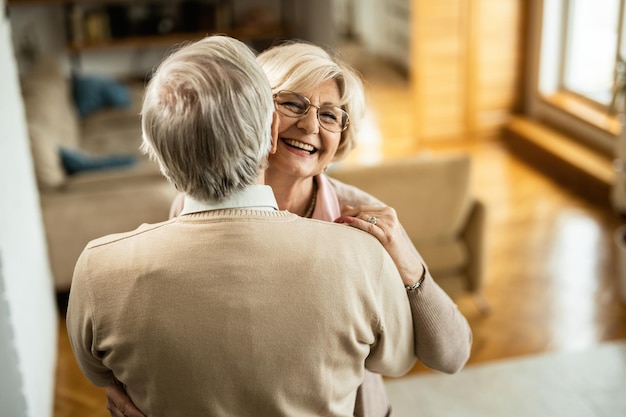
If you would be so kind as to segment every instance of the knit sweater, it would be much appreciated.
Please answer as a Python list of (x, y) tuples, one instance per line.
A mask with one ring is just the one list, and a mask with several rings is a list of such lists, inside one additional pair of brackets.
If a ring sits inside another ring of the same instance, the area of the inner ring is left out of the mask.
[(149, 416), (352, 416), (356, 389), (362, 383), (364, 368), (386, 375), (400, 376), (415, 364), (413, 327), (407, 295), (393, 262), (377, 240), (369, 234), (343, 225), (301, 218), (286, 212), (226, 209), (184, 215), (162, 223), (142, 226), (132, 232), (112, 235), (90, 242), (79, 258), (73, 280), (67, 318), (68, 334), (81, 370), (96, 385), (106, 386), (114, 374), (124, 385), (135, 404)]

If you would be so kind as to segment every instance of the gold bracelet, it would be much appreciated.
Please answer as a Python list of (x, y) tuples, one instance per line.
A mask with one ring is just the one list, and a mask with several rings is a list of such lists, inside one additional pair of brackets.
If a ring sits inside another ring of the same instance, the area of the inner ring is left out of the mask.
[(405, 285), (406, 290), (408, 291), (412, 291), (420, 287), (423, 283), (425, 279), (426, 275), (426, 268), (423, 264), (423, 273), (419, 280), (413, 284), (411, 285)]

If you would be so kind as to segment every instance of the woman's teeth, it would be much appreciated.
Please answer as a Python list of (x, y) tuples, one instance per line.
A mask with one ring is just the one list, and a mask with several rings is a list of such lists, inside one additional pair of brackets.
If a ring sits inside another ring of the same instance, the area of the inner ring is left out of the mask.
[(290, 139), (283, 139), (283, 142), (290, 146), (307, 152), (311, 154), (315, 152), (317, 149), (313, 146), (309, 144), (303, 143), (299, 141)]

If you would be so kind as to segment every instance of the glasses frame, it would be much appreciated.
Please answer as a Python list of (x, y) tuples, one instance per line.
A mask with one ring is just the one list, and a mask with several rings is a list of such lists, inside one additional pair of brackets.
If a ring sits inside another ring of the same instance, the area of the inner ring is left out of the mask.
[[(342, 111), (345, 116), (345, 124), (342, 129), (338, 131), (330, 130), (324, 125), (320, 119), (320, 111), (322, 106), (319, 106), (312, 103), (309, 98), (299, 93), (294, 92), (289, 90), (281, 90), (273, 94), (273, 99), (276, 108), (279, 113), (287, 117), (299, 119), (307, 115), (312, 106), (317, 109), (317, 113), (316, 117), (318, 122), (321, 127), (330, 132), (335, 133), (341, 133), (345, 131), (348, 127), (350, 123), (350, 116), (345, 110), (338, 106), (329, 106), (334, 107)], [(286, 114), (281, 111), (281, 106), (277, 102), (277, 97), (282, 93), (286, 93), (293, 94), (303, 99), (307, 105), (306, 111), (300, 115), (295, 116), (290, 114)]]

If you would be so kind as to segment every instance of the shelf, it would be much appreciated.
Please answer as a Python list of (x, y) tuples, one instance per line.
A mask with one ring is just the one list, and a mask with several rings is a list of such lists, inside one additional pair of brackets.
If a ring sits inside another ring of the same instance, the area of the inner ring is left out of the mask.
[(62, 4), (67, 2), (64, 0), (6, 0), (6, 5), (9, 6), (22, 6), (20, 5), (27, 6), (41, 4)]
[[(68, 45), (68, 50), (75, 53), (82, 52), (116, 50), (151, 47), (165, 47), (174, 45), (184, 41), (190, 41), (197, 40), (212, 33), (205, 31), (191, 33), (179, 33), (164, 35), (140, 36), (134, 36), (122, 38), (113, 38), (96, 42), (72, 43)], [(237, 28), (219, 31), (215, 33), (227, 35), (243, 41), (285, 37), (289, 32), (287, 27), (280, 25), (268, 26), (270, 27)]]
[(114, 51), (120, 52), (153, 48), (168, 48), (187, 41), (195, 41), (212, 34), (223, 34), (243, 41), (256, 50), (261, 51), (272, 45), (276, 40), (291, 38), (291, 29), (287, 18), (285, 0), (281, 0), (280, 14), (274, 17), (273, 12), (263, 14), (252, 8), (246, 15), (234, 17), (236, 0), (37, 0), (7, 0), (8, 6), (21, 7), (46, 5), (62, 8), (65, 30), (65, 51), (71, 55), (74, 62), (82, 63), (80, 55)]
[[(28, 6), (40, 4), (86, 4), (93, 3), (91, 4), (102, 3), (127, 3), (132, 0), (6, 0), (6, 6)], [(152, 0), (134, 0), (136, 2), (148, 2)]]

